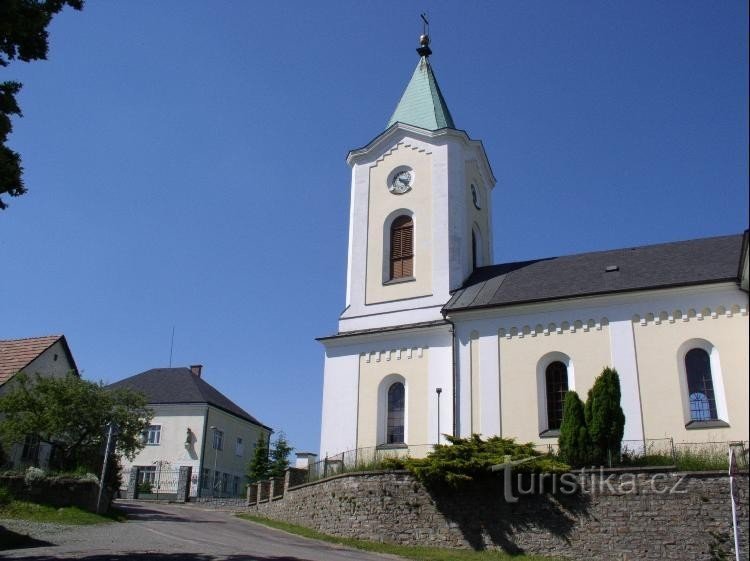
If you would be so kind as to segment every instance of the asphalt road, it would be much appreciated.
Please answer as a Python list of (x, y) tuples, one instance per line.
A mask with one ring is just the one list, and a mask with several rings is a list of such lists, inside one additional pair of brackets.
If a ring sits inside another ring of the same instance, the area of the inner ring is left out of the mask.
[(87, 526), (52, 526), (35, 528), (30, 535), (39, 540), (36, 547), (1, 551), (0, 557), (33, 560), (78, 559), (89, 561), (305, 561), (395, 561), (398, 557), (369, 553), (307, 539), (236, 518), (229, 513), (201, 509), (197, 507), (133, 502), (117, 505), (128, 513), (129, 522)]

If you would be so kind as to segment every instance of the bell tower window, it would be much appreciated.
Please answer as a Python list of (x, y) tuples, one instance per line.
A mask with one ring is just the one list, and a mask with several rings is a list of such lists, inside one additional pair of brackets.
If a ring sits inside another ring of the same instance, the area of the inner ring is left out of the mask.
[(390, 247), (390, 280), (413, 277), (413, 221), (411, 217), (407, 216), (400, 216), (393, 221), (391, 226)]

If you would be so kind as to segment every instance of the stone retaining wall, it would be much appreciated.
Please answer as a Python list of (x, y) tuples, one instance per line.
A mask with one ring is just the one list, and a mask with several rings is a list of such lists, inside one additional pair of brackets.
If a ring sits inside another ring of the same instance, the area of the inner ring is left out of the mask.
[[(580, 487), (574, 495), (542, 493), (518, 496), (518, 502), (506, 502), (502, 480), (497, 480), (457, 492), (430, 492), (407, 472), (370, 472), (341, 475), (314, 483), (288, 488), (283, 499), (264, 502), (248, 507), (251, 512), (315, 529), (326, 534), (405, 544), (479, 549), (483, 548), (562, 556), (578, 560), (622, 560), (671, 559), (695, 561), (722, 559), (717, 553), (723, 550), (727, 559), (732, 559), (731, 508), (728, 477), (722, 473), (671, 473), (658, 470), (642, 470), (635, 472), (614, 471), (572, 476)], [(736, 478), (741, 522), (741, 551), (746, 554), (748, 546), (748, 477), (746, 473)], [(528, 480), (521, 488), (530, 489)]]

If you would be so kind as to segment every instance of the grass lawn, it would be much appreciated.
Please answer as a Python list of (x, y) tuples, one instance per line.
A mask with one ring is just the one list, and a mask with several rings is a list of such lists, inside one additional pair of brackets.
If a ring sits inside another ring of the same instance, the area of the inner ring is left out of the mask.
[(74, 507), (57, 508), (45, 505), (29, 502), (13, 500), (6, 504), (0, 506), (0, 519), (16, 519), (74, 525), (81, 525), (96, 524), (117, 521), (122, 521), (126, 519), (123, 513), (115, 509), (104, 515), (99, 515)]
[(239, 514), (238, 517), (305, 537), (346, 546), (367, 551), (391, 554), (418, 561), (551, 561), (555, 559), (562, 561), (562, 559), (529, 555), (511, 555), (496, 551), (478, 551), (427, 547), (407, 546), (375, 542), (364, 540), (332, 536), (304, 527), (247, 514)]

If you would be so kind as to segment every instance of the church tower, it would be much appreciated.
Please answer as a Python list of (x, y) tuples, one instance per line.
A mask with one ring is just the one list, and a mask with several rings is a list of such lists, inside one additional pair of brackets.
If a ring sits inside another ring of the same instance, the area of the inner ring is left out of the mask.
[(491, 195), (495, 180), (482, 144), (457, 128), (430, 63), (430, 40), (425, 32), (420, 38), (417, 65), (384, 131), (365, 146), (351, 151), (346, 159), (352, 170), (346, 299), (337, 334), (319, 339), (326, 348), (320, 453), (327, 457), (348, 450), (376, 447), (422, 446), (440, 441), (456, 430), (453, 417), (457, 401), (454, 379), (454, 345), (452, 324), (440, 313), (454, 291), (460, 287), (476, 267), (491, 264)]
[(340, 319), (339, 332), (439, 320), (441, 308), (474, 268), (491, 263), (491, 194), (495, 181), (481, 142), (470, 139), (465, 132), (457, 128), (439, 87), (429, 58), (432, 53), (426, 33), (420, 39), (418, 63), (385, 130), (367, 145), (348, 153), (347, 162), (352, 168), (346, 307)]

